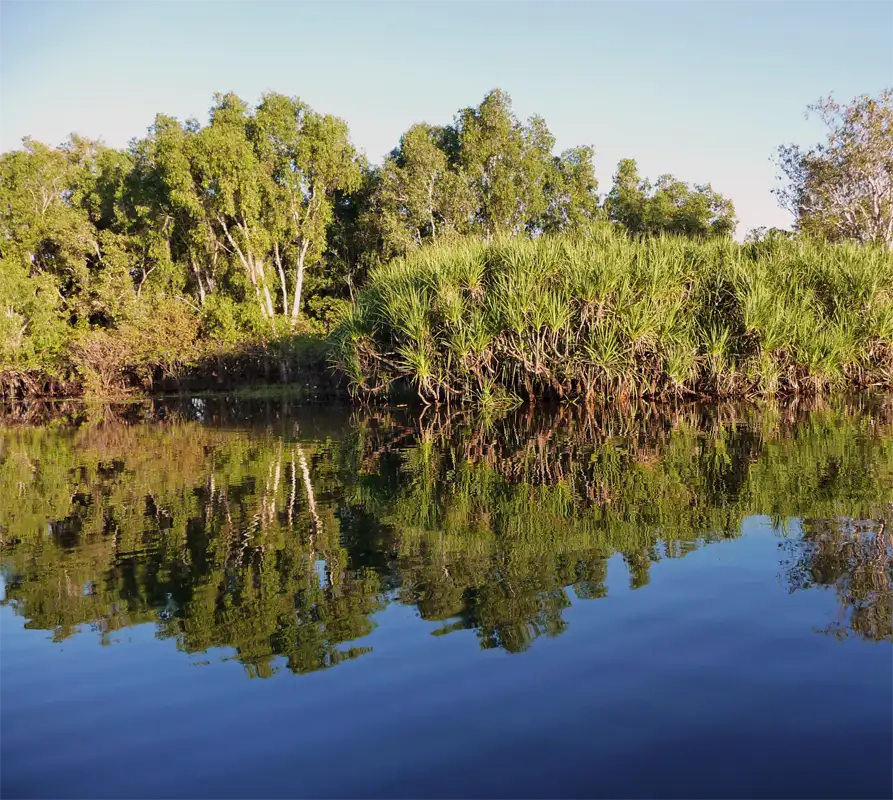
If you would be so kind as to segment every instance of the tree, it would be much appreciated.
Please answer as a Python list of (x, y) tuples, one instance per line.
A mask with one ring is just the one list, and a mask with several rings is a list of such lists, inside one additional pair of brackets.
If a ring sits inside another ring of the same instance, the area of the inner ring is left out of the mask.
[(386, 158), (376, 177), (377, 187), (375, 201), (380, 218), (378, 222), (385, 257), (401, 254), (428, 239), (434, 240), (447, 235), (466, 232), (473, 218), (474, 202), (472, 191), (464, 171), (450, 163), (450, 129), (417, 123), (401, 137), (399, 145)]
[(275, 312), (267, 276), (268, 254), (272, 243), (269, 228), (265, 223), (265, 200), (270, 191), (265, 173), (248, 137), (249, 116), (247, 106), (232, 93), (216, 96), (216, 104), (211, 112), (211, 123), (192, 138), (192, 170), (197, 179), (200, 204), (213, 223), (215, 230), (214, 240), (241, 264), (253, 290), (262, 315), (272, 321)]
[(330, 295), (353, 298), (356, 288), (364, 283), (370, 267), (374, 266), (382, 249), (376, 217), (372, 212), (377, 183), (376, 171), (364, 166), (358, 188), (354, 192), (337, 191), (333, 199), (333, 211), (327, 236), (327, 249), (323, 257), (328, 284), (327, 288)]
[(713, 190), (710, 184), (696, 184), (692, 187), (668, 174), (660, 175), (653, 186), (648, 180), (640, 178), (635, 160), (624, 159), (619, 162), (612, 189), (606, 199), (605, 206), (610, 218), (625, 227), (633, 234), (652, 235), (663, 233), (682, 235), (692, 238), (710, 238), (730, 235), (735, 230), (735, 211), (732, 202)]
[(79, 168), (65, 149), (54, 149), (26, 137), (22, 150), (4, 154), (0, 160), (0, 252), (4, 258), (21, 259), (31, 272), (52, 274), (63, 283), (63, 294), (69, 294), (87, 280), (87, 259), (98, 247), (88, 216), (74, 201), (73, 185), (78, 181), (76, 174)]
[(41, 367), (51, 369), (64, 347), (71, 329), (68, 323), (64, 300), (58, 292), (58, 284), (50, 274), (29, 274), (28, 268), (18, 259), (3, 257), (0, 261), (0, 364), (27, 369)]
[(423, 243), (455, 234), (470, 234), (487, 238), (498, 234), (535, 235), (583, 226), (598, 216), (597, 184), (591, 146), (572, 148), (557, 156), (553, 155), (554, 139), (542, 117), (533, 116), (524, 125), (513, 115), (510, 96), (499, 88), (488, 93), (477, 107), (460, 110), (451, 126), (415, 125), (401, 137), (399, 145), (387, 156), (383, 165), (369, 176), (370, 191), (358, 218), (358, 231), (365, 231), (365, 243), (378, 249), (378, 258), (386, 260), (406, 253)]
[(647, 201), (648, 184), (640, 177), (635, 159), (621, 159), (614, 177), (612, 189), (606, 198), (605, 207), (609, 217), (614, 221), (623, 225), (632, 233), (643, 233), (645, 229), (645, 212)]
[(459, 148), (458, 162), (468, 175), (477, 203), (476, 224), (486, 238), (502, 232), (515, 233), (537, 230), (548, 207), (545, 189), (553, 167), (551, 151), (555, 142), (543, 119), (535, 115), (526, 126), (520, 123), (512, 112), (510, 96), (502, 90), (496, 89), (488, 93), (477, 108), (468, 108), (459, 112), (455, 124)]
[(548, 200), (544, 221), (544, 229), (548, 232), (579, 229), (598, 218), (600, 211), (597, 193), (598, 185), (594, 170), (594, 148), (590, 146), (581, 146), (566, 150), (554, 162), (546, 189)]
[(0, 300), (3, 340), (0, 350), (4, 362), (31, 369), (42, 359), (45, 366), (51, 364), (64, 350), (73, 333), (95, 324), (116, 324), (132, 313), (133, 290), (126, 253), (126, 243), (112, 230), (115, 220), (114, 205), (121, 173), (129, 167), (126, 157), (89, 140), (73, 137), (67, 144), (55, 149), (26, 138), (23, 149), (5, 154), (0, 159)]
[[(355, 191), (361, 186), (364, 165), (350, 142), (346, 122), (335, 117), (316, 113), (298, 99), (276, 94), (266, 94), (250, 124), (250, 134), (256, 153), (267, 179), (267, 197), (273, 259), (279, 272), (284, 310), (293, 326), (299, 317), (306, 266), (319, 262), (326, 248), (327, 230), (333, 217), (335, 193)], [(285, 263), (293, 264), (294, 279), (290, 312), (285, 271)]]
[(200, 187), (193, 172), (193, 144), (199, 125), (193, 122), (182, 124), (172, 117), (158, 114), (148, 136), (131, 144), (130, 150), (135, 165), (128, 178), (123, 203), (132, 234), (143, 244), (136, 278), (141, 289), (154, 273), (153, 281), (177, 293), (184, 290), (196, 296), (199, 306), (204, 307), (207, 299), (217, 288), (223, 248), (217, 240), (211, 213), (202, 203)]
[(893, 89), (887, 89), (875, 98), (865, 95), (858, 96), (848, 105), (841, 105), (830, 95), (808, 107), (807, 114), (815, 112), (827, 128), (827, 140), (806, 151), (792, 144), (779, 147), (776, 160), (786, 184), (775, 191), (780, 204), (794, 215), (797, 229), (809, 235), (815, 235), (832, 241), (851, 240), (863, 243), (873, 242), (893, 250)]

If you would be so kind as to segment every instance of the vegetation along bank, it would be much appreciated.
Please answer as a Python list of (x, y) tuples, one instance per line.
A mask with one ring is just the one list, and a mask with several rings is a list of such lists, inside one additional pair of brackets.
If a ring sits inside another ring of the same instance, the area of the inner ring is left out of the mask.
[(77, 136), (56, 148), (26, 138), (21, 149), (0, 155), (0, 397), (18, 397), (210, 389), (269, 382), (299, 383), (313, 392), (346, 392), (365, 398), (386, 396), (397, 386), (434, 402), (516, 403), (519, 398), (813, 393), (844, 385), (890, 387), (893, 376), (893, 92), (855, 98), (848, 106), (826, 98), (811, 109), (827, 124), (827, 141), (807, 150), (783, 145), (776, 158), (783, 179), (777, 198), (795, 215), (794, 231), (753, 230), (742, 245), (736, 242), (733, 203), (707, 184), (688, 185), (668, 174), (646, 180), (630, 158), (620, 161), (609, 192), (600, 195), (590, 145), (554, 152), (555, 140), (541, 116), (519, 121), (505, 92), (497, 89), (444, 125), (415, 124), (380, 165), (370, 166), (352, 144), (346, 123), (285, 95), (266, 94), (254, 108), (232, 94), (216, 95), (207, 124), (158, 115), (146, 135), (120, 151)]

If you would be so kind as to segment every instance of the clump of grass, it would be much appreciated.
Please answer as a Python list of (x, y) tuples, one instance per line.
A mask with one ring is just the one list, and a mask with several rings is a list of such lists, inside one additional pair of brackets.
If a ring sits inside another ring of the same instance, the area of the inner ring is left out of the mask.
[(890, 385), (893, 374), (893, 257), (879, 248), (800, 241), (779, 241), (739, 245), (731, 241), (698, 242), (671, 237), (636, 240), (608, 225), (581, 235), (451, 242), (427, 248), (379, 268), (336, 332), (335, 363), (345, 372), (356, 395), (384, 392), (394, 383), (410, 383), (425, 402), (508, 402), (511, 397), (579, 399), (705, 395), (724, 397), (823, 392), (839, 386)]

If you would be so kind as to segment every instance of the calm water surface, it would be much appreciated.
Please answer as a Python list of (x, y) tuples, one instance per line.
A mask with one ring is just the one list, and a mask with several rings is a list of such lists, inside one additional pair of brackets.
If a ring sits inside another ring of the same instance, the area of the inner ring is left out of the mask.
[(888, 797), (893, 793), (893, 521), (893, 409), (889, 398), (862, 398), (812, 408), (693, 407), (587, 414), (554, 408), (487, 419), (398, 409), (359, 412), (337, 407), (290, 409), (287, 403), (196, 400), (115, 407), (75, 406), (68, 420), (0, 427), (0, 594), (2, 793), (3, 797)]

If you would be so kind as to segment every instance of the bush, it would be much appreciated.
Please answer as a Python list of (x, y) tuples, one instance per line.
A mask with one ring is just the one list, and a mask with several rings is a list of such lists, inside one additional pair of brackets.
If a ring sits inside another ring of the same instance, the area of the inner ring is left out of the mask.
[(488, 244), (470, 240), (430, 247), (377, 269), (335, 332), (336, 362), (357, 394), (376, 394), (399, 382), (411, 382), (425, 401), (461, 400), (492, 393), (495, 385), (516, 396), (594, 399), (602, 395), (658, 397), (684, 395), (738, 396), (818, 392), (841, 386), (891, 385), (893, 378), (893, 257), (879, 248), (772, 239), (741, 245), (727, 239), (704, 242), (668, 237), (635, 240), (616, 228), (600, 225), (586, 234), (496, 240)]

